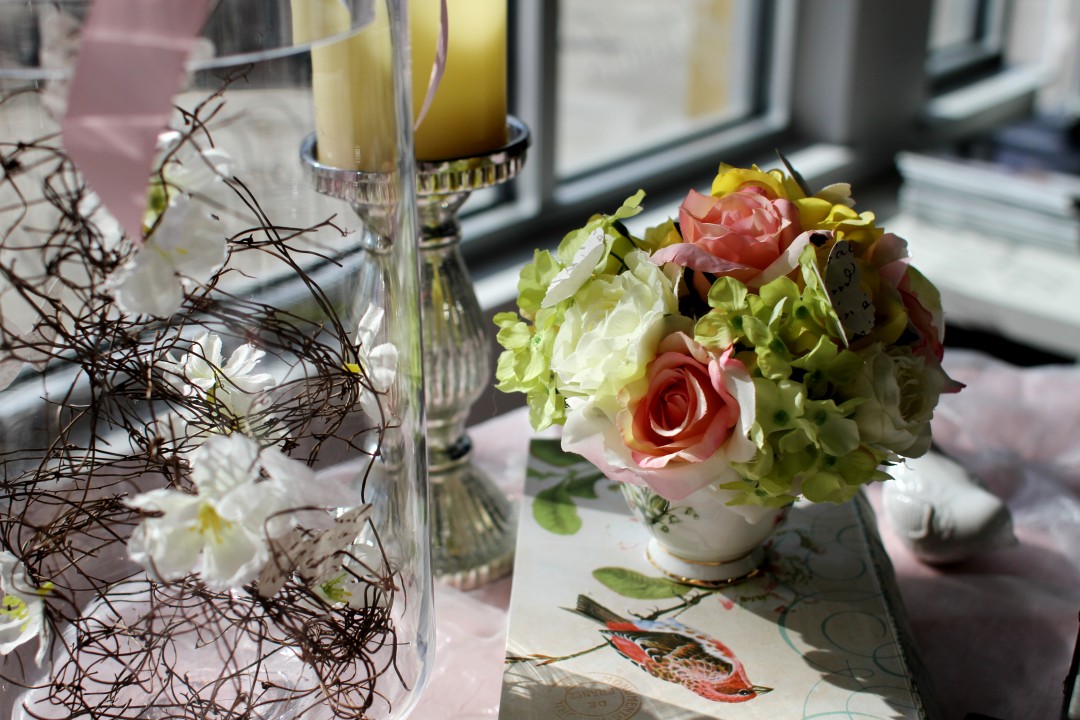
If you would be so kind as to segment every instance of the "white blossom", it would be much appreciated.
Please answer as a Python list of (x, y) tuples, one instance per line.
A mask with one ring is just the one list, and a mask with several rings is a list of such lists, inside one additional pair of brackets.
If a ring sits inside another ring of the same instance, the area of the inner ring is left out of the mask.
[(238, 431), (266, 440), (272, 420), (267, 413), (273, 403), (267, 392), (278, 385), (273, 373), (255, 373), (256, 366), (266, 354), (251, 344), (242, 344), (230, 354), (228, 361), (223, 360), (221, 337), (204, 331), (195, 337), (187, 354), (178, 360), (170, 357), (157, 362), (167, 381), (186, 395), (202, 397), (212, 404), (229, 422), (230, 426), (221, 429), (225, 432)]
[(157, 147), (161, 170), (161, 176), (168, 190), (169, 200), (175, 190), (191, 196), (197, 195), (211, 188), (230, 174), (233, 160), (230, 155), (221, 149), (211, 147), (195, 149), (191, 141), (179, 147), (185, 136), (175, 131), (168, 131), (159, 136)]
[(375, 344), (384, 318), (384, 311), (379, 307), (370, 304), (358, 324), (356, 350), (359, 361), (359, 365), (347, 364), (350, 370), (367, 378), (367, 384), (371, 387), (365, 389), (360, 398), (361, 407), (366, 414), (376, 420), (383, 416), (378, 397), (388, 392), (392, 386), (397, 373), (398, 353), (397, 348), (391, 343)]
[(310, 481), (310, 470), (296, 461), (304, 476), (293, 479), (261, 479), (258, 444), (243, 435), (212, 436), (192, 454), (191, 476), (196, 492), (190, 493), (172, 489), (155, 489), (127, 500), (131, 507), (160, 515), (145, 518), (133, 533), (128, 543), (129, 553), (133, 559), (164, 580), (174, 580), (196, 572), (211, 589), (238, 588), (255, 577), (269, 556), (268, 537), (275, 537), (288, 530), (287, 513), (292, 493), (288, 483)]
[[(214, 218), (197, 200), (230, 173), (232, 160), (228, 154), (216, 148), (195, 149), (189, 143), (180, 148), (183, 138), (178, 132), (171, 131), (161, 135), (158, 141), (159, 173), (151, 183), (147, 206), (143, 220), (146, 236), (131, 258), (107, 280), (119, 308), (126, 313), (167, 317), (179, 310), (185, 290), (192, 285), (206, 283), (224, 263), (226, 256), (226, 241)], [(104, 235), (111, 229), (106, 219), (98, 221)]]
[(47, 583), (37, 587), (31, 584), (24, 565), (10, 552), (0, 550), (0, 655), (7, 655), (23, 644), (35, 638), (39, 638), (39, 647), (35, 660), (40, 667), (48, 646), (48, 626), (44, 621), (44, 597), (51, 591), (51, 584)]
[(162, 214), (148, 236), (129, 260), (107, 279), (119, 309), (130, 314), (169, 317), (181, 307), (185, 288), (207, 282), (226, 260), (226, 239), (213, 217), (203, 208), (185, 195), (177, 195)]
[(123, 229), (96, 193), (88, 191), (80, 200), (78, 206), (78, 212), (84, 219), (96, 229), (100, 237), (101, 247), (103, 251), (112, 251), (120, 246), (123, 235)]
[(191, 456), (191, 479), (195, 487), (194, 493), (164, 488), (143, 493), (126, 501), (131, 507), (160, 515), (145, 518), (133, 533), (128, 545), (130, 557), (164, 580), (174, 580), (196, 572), (210, 589), (238, 588), (256, 578), (270, 556), (269, 540), (281, 537), (302, 521), (309, 525), (328, 518), (328, 513), (317, 508), (344, 507), (356, 502), (356, 492), (344, 482), (317, 478), (313, 469), (273, 448), (260, 449), (256, 442), (242, 434), (210, 436)]

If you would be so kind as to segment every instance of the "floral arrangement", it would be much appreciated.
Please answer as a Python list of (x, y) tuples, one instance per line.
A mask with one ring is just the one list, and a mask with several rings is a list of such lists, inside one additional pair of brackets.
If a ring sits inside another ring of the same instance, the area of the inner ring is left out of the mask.
[(812, 194), (795, 173), (722, 166), (708, 196), (691, 190), (674, 219), (634, 236), (623, 222), (642, 212), (640, 190), (611, 215), (598, 215), (565, 236), (555, 252), (538, 251), (520, 273), (518, 312), (498, 314), (498, 389), (525, 393), (534, 429), (563, 424), (562, 448), (587, 458), (611, 479), (647, 487), (669, 500), (679, 500), (714, 482), (728, 492), (731, 505), (744, 508), (785, 506), (802, 496), (812, 501), (845, 501), (865, 483), (889, 478), (883, 466), (926, 453), (930, 444), (930, 420), (941, 393), (960, 389), (941, 369), (943, 326), (940, 298), (934, 286), (910, 264), (905, 241), (879, 227), (872, 212), (855, 212), (849, 185), (837, 184)]
[[(390, 518), (364, 499), (387, 491), (376, 478), (382, 461), (402, 452), (397, 353), (380, 308), (371, 306), (350, 324), (305, 270), (320, 253), (315, 234), (345, 235), (330, 219), (308, 228), (275, 224), (232, 170), (232, 158), (214, 144), (209, 119), (225, 106), (221, 92), (184, 116), (179, 128), (161, 136), (140, 237), (130, 238), (87, 186), (53, 135), (0, 144), (0, 389), (37, 395), (47, 427), (28, 444), (0, 446), (0, 678), (11, 692), (2, 702), (35, 717), (264, 717), (279, 713), (359, 718), (396, 701), (393, 688), (408, 684), (395, 613), (411, 583)], [(228, 291), (226, 279), (243, 279), (241, 256), (269, 255), (306, 288), (300, 312)], [(353, 458), (333, 472), (316, 471), (326, 453)], [(30, 319), (17, 323), (14, 308)]]

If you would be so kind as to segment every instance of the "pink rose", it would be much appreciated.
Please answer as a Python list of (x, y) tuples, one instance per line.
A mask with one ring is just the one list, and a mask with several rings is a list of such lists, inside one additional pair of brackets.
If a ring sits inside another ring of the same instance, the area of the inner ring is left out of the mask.
[(658, 346), (657, 355), (646, 371), (647, 388), (643, 396), (631, 402), (619, 418), (624, 439), (636, 463), (642, 468), (661, 468), (672, 462), (700, 462), (710, 457), (729, 440), (740, 418), (740, 405), (725, 385), (725, 373), (746, 371), (742, 363), (732, 358), (730, 349), (720, 357), (713, 356), (701, 345), (682, 332), (667, 336)]
[(936, 318), (934, 313), (924, 305), (917, 290), (913, 286), (912, 275), (907, 273), (897, 288), (907, 311), (911, 329), (915, 332), (918, 339), (912, 350), (917, 354), (940, 362), (944, 355), (944, 347), (942, 339), (940, 312)]
[[(660, 249), (652, 257), (659, 264), (670, 262), (699, 272), (731, 276), (750, 286), (756, 286), (758, 277), (766, 274), (769, 280), (786, 274), (797, 266), (798, 253), (788, 249), (795, 250), (795, 240), (802, 234), (797, 206), (787, 199), (770, 197), (762, 188), (751, 186), (720, 197), (714, 197), (691, 191), (680, 208), (679, 221), (683, 242)], [(798, 243), (798, 250), (806, 244)]]
[[(887, 285), (897, 292), (907, 317), (907, 329), (916, 339), (910, 346), (913, 353), (932, 365), (939, 367), (944, 355), (944, 320), (940, 295), (937, 289), (917, 270), (909, 264), (910, 260), (905, 239), (887, 232), (876, 240), (866, 252), (864, 260), (875, 268)], [(964, 385), (946, 376), (946, 383), (942, 392), (949, 393), (958, 392)]]
[(897, 288), (908, 314), (909, 326), (917, 338), (911, 349), (915, 355), (921, 357), (930, 365), (937, 367), (946, 379), (942, 393), (957, 393), (965, 386), (947, 375), (941, 365), (945, 350), (943, 341), (944, 325), (940, 297), (935, 287), (914, 268), (909, 267)]
[(942, 342), (943, 322), (940, 299), (935, 288), (931, 285), (911, 266), (906, 241), (895, 234), (887, 233), (876, 240), (865, 253), (864, 260), (875, 269), (886, 283), (897, 291), (908, 317), (909, 328), (918, 337), (913, 349), (917, 355), (938, 361), (942, 359), (944, 350)]
[(669, 500), (678, 500), (715, 482), (725, 482), (739, 479), (730, 463), (751, 461), (757, 449), (748, 436), (755, 414), (754, 384), (742, 363), (732, 357), (731, 349), (717, 357), (684, 333), (673, 333), (662, 340), (637, 392), (619, 394), (624, 408), (613, 413), (597, 402), (576, 400), (570, 404), (562, 441), (563, 449), (585, 456), (612, 480), (647, 486)]

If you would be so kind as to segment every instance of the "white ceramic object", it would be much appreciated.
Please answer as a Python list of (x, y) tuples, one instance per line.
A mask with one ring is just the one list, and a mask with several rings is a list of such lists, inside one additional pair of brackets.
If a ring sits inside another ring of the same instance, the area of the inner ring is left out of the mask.
[(623, 484), (622, 489), (630, 507), (650, 535), (646, 551), (649, 562), (674, 580), (688, 584), (709, 587), (719, 586), (753, 575), (764, 558), (762, 543), (773, 533), (787, 509), (768, 510), (754, 523), (725, 504), (731, 495), (710, 485), (679, 501), (668, 501), (647, 488)]
[(975, 554), (1018, 543), (1013, 532), (1011, 513), (1003, 501), (985, 489), (981, 482), (957, 462), (937, 452), (932, 451), (921, 457), (909, 460), (891, 470), (895, 480), (884, 483), (882, 495), (884, 512), (895, 533), (920, 560), (935, 564), (961, 561)]

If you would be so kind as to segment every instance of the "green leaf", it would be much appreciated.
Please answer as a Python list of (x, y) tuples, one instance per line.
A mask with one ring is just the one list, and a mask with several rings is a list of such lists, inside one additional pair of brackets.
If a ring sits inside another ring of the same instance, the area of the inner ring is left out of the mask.
[(561, 467), (567, 467), (584, 462), (580, 456), (564, 452), (561, 448), (560, 440), (551, 439), (537, 439), (531, 442), (531, 454), (536, 458), (550, 465)]
[(688, 591), (687, 587), (663, 578), (649, 577), (630, 569), (617, 567), (603, 567), (593, 571), (593, 577), (611, 590), (625, 597), (634, 599), (657, 600), (679, 597), (684, 593)]
[(533, 506), (533, 516), (537, 523), (543, 528), (554, 534), (563, 535), (573, 535), (580, 530), (582, 523), (566, 483), (561, 482), (537, 493)]

